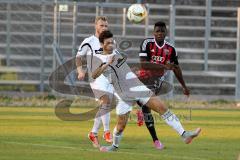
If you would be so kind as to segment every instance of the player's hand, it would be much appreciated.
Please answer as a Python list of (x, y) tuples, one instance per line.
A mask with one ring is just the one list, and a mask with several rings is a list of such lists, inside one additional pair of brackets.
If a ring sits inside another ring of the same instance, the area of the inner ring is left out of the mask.
[(175, 64), (172, 64), (168, 63), (170, 64), (165, 64), (164, 67), (165, 69), (169, 70), (173, 70), (177, 67), (176, 66)]
[(78, 71), (78, 78), (77, 76), (78, 80), (83, 80), (85, 76), (86, 72), (84, 71)]
[(190, 90), (186, 87), (183, 87), (183, 94), (187, 96), (188, 98), (190, 94)]

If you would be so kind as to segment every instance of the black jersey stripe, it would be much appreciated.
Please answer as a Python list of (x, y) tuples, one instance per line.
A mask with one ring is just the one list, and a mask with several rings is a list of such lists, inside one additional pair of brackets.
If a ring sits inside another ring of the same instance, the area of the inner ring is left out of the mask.
[(93, 54), (93, 50), (90, 44), (89, 43), (85, 43), (84, 45), (83, 44), (81, 48), (85, 47), (84, 46), (88, 46), (90, 48), (91, 52), (91, 62), (90, 66), (91, 68), (90, 69), (92, 73), (92, 68)]
[(114, 72), (117, 78), (117, 80), (119, 87), (122, 93), (123, 91), (121, 87), (119, 82), (119, 78), (117, 72), (113, 66), (109, 65), (110, 68), (111, 66), (111, 68)]

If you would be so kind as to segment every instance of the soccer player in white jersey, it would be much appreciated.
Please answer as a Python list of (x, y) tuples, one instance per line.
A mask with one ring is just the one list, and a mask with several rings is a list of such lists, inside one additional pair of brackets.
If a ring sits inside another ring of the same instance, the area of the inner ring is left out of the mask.
[[(95, 20), (95, 35), (93, 35), (89, 37), (84, 39), (80, 46), (76, 56), (76, 61), (78, 77), (79, 80), (83, 80), (85, 76), (85, 72), (82, 67), (83, 62), (83, 58), (87, 57), (87, 69), (89, 74), (91, 71), (92, 63), (92, 59), (95, 54), (99, 51), (101, 47), (99, 42), (99, 38), (100, 33), (108, 29), (108, 25), (107, 18), (103, 16), (98, 16)], [(96, 99), (98, 99), (101, 106), (99, 107), (99, 111), (97, 112), (101, 112), (101, 108), (103, 110), (109, 107), (109, 105), (111, 101), (111, 94), (107, 94), (107, 93), (111, 93), (113, 92), (113, 88), (112, 86), (107, 80), (104, 76), (99, 76), (96, 80), (92, 81), (90, 76), (90, 85), (94, 93)], [(90, 133), (89, 132), (88, 137), (92, 142), (94, 147), (99, 147), (98, 135), (98, 131), (101, 125), (101, 120), (104, 128), (104, 133), (103, 138), (107, 141), (105, 142), (111, 143), (112, 139), (109, 127), (110, 119), (110, 112), (107, 113), (100, 116), (96, 116), (94, 120), (94, 124), (92, 129)]]
[(144, 85), (131, 70), (126, 61), (126, 57), (122, 56), (117, 50), (113, 50), (114, 46), (113, 34), (109, 31), (103, 31), (99, 37), (100, 42), (102, 46), (103, 50), (102, 54), (95, 55), (92, 76), (94, 79), (102, 75), (108, 78), (108, 79), (113, 85), (116, 92), (119, 96), (119, 99), (123, 100), (125, 103), (117, 105), (116, 109), (118, 117), (117, 124), (114, 129), (113, 134), (113, 144), (110, 146), (104, 146), (100, 148), (100, 151), (107, 152), (112, 151), (116, 151), (119, 146), (120, 141), (129, 116), (130, 111), (133, 104), (138, 101), (144, 105), (150, 108), (154, 111), (160, 114), (164, 121), (176, 131), (182, 138), (185, 143), (188, 144), (193, 140), (193, 138), (197, 137), (202, 129), (198, 128), (194, 131), (185, 131), (182, 125), (176, 115), (168, 109), (162, 101), (158, 97), (154, 96), (153, 92)]

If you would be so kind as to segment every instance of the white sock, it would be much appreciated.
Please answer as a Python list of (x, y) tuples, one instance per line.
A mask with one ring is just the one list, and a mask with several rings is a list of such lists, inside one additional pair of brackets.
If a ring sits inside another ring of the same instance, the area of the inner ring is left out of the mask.
[(113, 133), (113, 146), (118, 147), (119, 147), (119, 144), (121, 140), (122, 136), (122, 132), (118, 132), (115, 126)]
[(162, 115), (161, 116), (166, 123), (179, 133), (179, 135), (182, 135), (184, 132), (185, 131), (179, 120), (176, 115), (169, 110), (168, 110)]
[(110, 129), (109, 127), (110, 125), (110, 112), (107, 113), (101, 116), (102, 123), (104, 128), (104, 132), (107, 131), (111, 130)]
[[(96, 116), (94, 120), (94, 124), (92, 129), (92, 132), (94, 132), (94, 133), (98, 133), (98, 131), (101, 125), (101, 119), (105, 119), (105, 120), (103, 120), (103, 123), (105, 128), (106, 127), (109, 130), (109, 122), (107, 123), (107, 117), (108, 115), (107, 114), (110, 112), (109, 105), (104, 104), (100, 105), (98, 112), (96, 113)], [(106, 114), (107, 116), (105, 116)], [(104, 118), (102, 118), (103, 116)], [(105, 129), (104, 129), (105, 130)]]
[(101, 125), (101, 117), (96, 117), (94, 120), (94, 124), (91, 132), (96, 133), (97, 134), (99, 129)]

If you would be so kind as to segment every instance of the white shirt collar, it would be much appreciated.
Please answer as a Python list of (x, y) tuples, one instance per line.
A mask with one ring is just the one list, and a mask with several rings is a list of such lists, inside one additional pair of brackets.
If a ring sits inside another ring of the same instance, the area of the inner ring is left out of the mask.
[(164, 39), (164, 42), (162, 46), (159, 46), (156, 41), (154, 37), (154, 41), (157, 47), (159, 48), (163, 48), (164, 44), (165, 46), (166, 41)]

